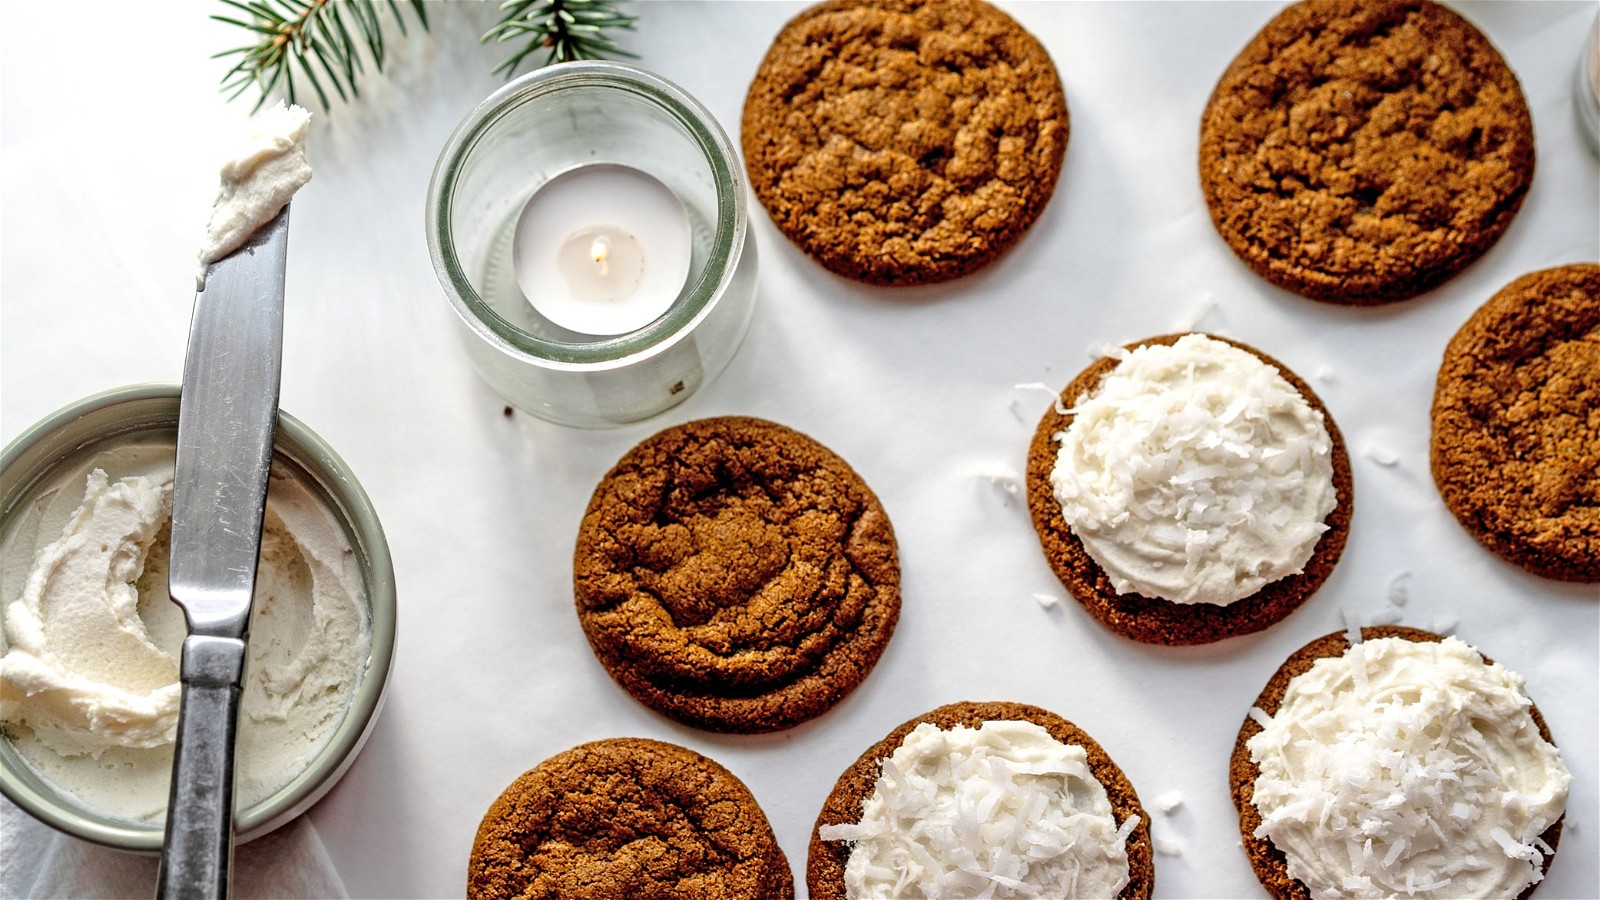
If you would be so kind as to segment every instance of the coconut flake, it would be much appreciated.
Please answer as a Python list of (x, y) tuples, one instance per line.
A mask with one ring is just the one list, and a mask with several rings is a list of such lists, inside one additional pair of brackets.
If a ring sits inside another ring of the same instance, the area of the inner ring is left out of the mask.
[(1074, 420), (1054, 438), (1061, 444), (1050, 479), (1065, 522), (1109, 576), (1117, 593), (1139, 593), (1178, 602), (1231, 603), (1257, 592), (1264, 585), (1303, 570), (1326, 526), (1325, 520), (1338, 501), (1332, 482), (1331, 441), (1321, 416), (1279, 371), (1246, 352), (1201, 334), (1190, 334), (1169, 345), (1146, 345), (1126, 353), (1112, 372), (1069, 410)]
[[(1184, 800), (1180, 792), (1173, 790), (1157, 796), (1154, 801), (1156, 808), (1165, 815), (1170, 815), (1183, 805)], [(1259, 711), (1259, 708), (1251, 707), (1255, 711)]]
[(1379, 625), (1389, 625), (1398, 624), (1402, 619), (1401, 611), (1393, 606), (1375, 611), (1369, 618), (1370, 624)]
[(1211, 313), (1216, 309), (1217, 304), (1213, 293), (1208, 291), (1202, 294), (1193, 308), (1185, 315), (1181, 316), (1173, 322), (1170, 331), (1175, 332), (1191, 332)]
[(1272, 720), (1271, 716), (1258, 706), (1253, 705), (1248, 711), (1248, 717), (1263, 728), (1267, 728), (1272, 724)]
[(1409, 600), (1408, 583), (1412, 573), (1404, 571), (1395, 576), (1391, 581), (1388, 590), (1387, 597), (1390, 604), (1397, 607), (1404, 607)]
[(1362, 640), (1362, 636), (1359, 613), (1353, 606), (1343, 606), (1341, 611), (1345, 624), (1345, 637), (1348, 643), (1353, 646), (1360, 644)]
[(820, 839), (853, 841), (845, 871), (848, 896), (1056, 897), (1077, 895), (1114, 896), (1128, 882), (1126, 840), (1139, 821), (1134, 815), (1117, 827), (1106, 792), (1089, 770), (1083, 748), (1060, 743), (1034, 723), (1003, 721), (945, 731), (927, 723), (918, 726), (884, 763), (877, 783), (862, 808), (861, 822), (820, 826)]
[(985, 481), (992, 487), (1011, 496), (1019, 495), (1022, 487), (1020, 478), (1016, 470), (1006, 464), (996, 461), (967, 462), (960, 470), (963, 476)]
[(1386, 447), (1373, 443), (1369, 443), (1364, 448), (1362, 452), (1364, 456), (1378, 465), (1391, 468), (1399, 463), (1399, 457)]
[(1252, 797), (1263, 821), (1256, 833), (1285, 853), (1290, 875), (1304, 883), (1313, 895), (1514, 896), (1542, 877), (1543, 850), (1536, 837), (1561, 815), (1571, 778), (1555, 749), (1536, 734), (1520, 677), (1484, 660), (1458, 639), (1422, 644), (1385, 637), (1353, 645), (1342, 657), (1321, 659), (1288, 683), (1279, 710), (1246, 745), (1260, 772)]
[(1029, 383), (1020, 383), (1013, 386), (1015, 390), (1042, 391), (1050, 395), (1053, 401), (1053, 408), (1057, 415), (1067, 415), (1069, 410), (1062, 402), (1058, 391), (1041, 382), (1033, 382)]

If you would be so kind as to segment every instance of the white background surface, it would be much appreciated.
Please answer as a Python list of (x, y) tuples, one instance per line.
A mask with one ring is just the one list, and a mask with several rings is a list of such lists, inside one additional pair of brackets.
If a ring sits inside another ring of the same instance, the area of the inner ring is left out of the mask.
[[(310, 141), (315, 179), (294, 204), (282, 405), (339, 449), (373, 498), (391, 541), (400, 592), (400, 642), (387, 707), (357, 765), (310, 815), (352, 896), (435, 897), (461, 894), (470, 845), (483, 810), (518, 773), (581, 741), (633, 734), (681, 743), (721, 761), (751, 786), (802, 880), (809, 827), (835, 779), (859, 753), (909, 716), (958, 699), (1039, 703), (1084, 726), (1120, 763), (1154, 815), (1155, 836), (1182, 852), (1157, 858), (1157, 896), (1259, 896), (1239, 843), (1226, 780), (1227, 758), (1246, 708), (1285, 656), (1311, 638), (1343, 627), (1343, 610), (1386, 615), (1391, 582), (1410, 573), (1402, 624), (1451, 629), (1523, 675), (1576, 776), (1560, 853), (1539, 897), (1594, 897), (1600, 889), (1599, 588), (1532, 578), (1478, 548), (1441, 505), (1427, 470), (1428, 412), (1439, 355), (1454, 330), (1495, 290), (1526, 271), (1600, 256), (1600, 188), (1573, 116), (1573, 77), (1594, 3), (1460, 5), (1508, 57), (1533, 108), (1539, 162), (1528, 200), (1502, 241), (1462, 275), (1425, 297), (1374, 311), (1325, 306), (1270, 287), (1239, 264), (1211, 227), (1195, 175), (1198, 119), (1213, 83), (1275, 3), (1006, 3), (1051, 52), (1066, 88), (1073, 127), (1058, 191), (1035, 228), (997, 265), (951, 285), (913, 290), (872, 289), (831, 276), (786, 243), (757, 205), (752, 220), (761, 255), (760, 298), (748, 339), (722, 378), (656, 421), (609, 432), (574, 431), (503, 411), (468, 367), (425, 252), (422, 199), (439, 148), (468, 109), (501, 82), (487, 74), (504, 50), (477, 45), (494, 4), (432, 6), (433, 32), (394, 41), (388, 75), (364, 79), (360, 103), (317, 118)], [(1065, 596), (1044, 562), (1022, 503), (986, 477), (1022, 469), (1027, 443), (1048, 396), (1012, 386), (1041, 381), (1058, 390), (1103, 342), (1125, 342), (1192, 324), (1254, 344), (1309, 379), (1343, 429), (1352, 451), (1356, 507), (1347, 552), (1325, 587), (1298, 612), (1265, 633), (1196, 649), (1145, 647), (1107, 633), (1071, 602), (1045, 609), (1035, 595)], [(900, 626), (880, 664), (858, 691), (821, 719), (772, 736), (729, 738), (680, 727), (638, 705), (607, 679), (572, 613), (570, 558), (577, 525), (594, 484), (633, 443), (669, 424), (722, 413), (764, 416), (811, 434), (850, 461), (880, 496), (898, 531), (905, 599)], [(220, 3), (144, 5), (12, 3), (0, 39), (0, 286), (0, 439), (8, 440), (54, 409), (113, 385), (179, 379), (192, 294), (193, 254), (215, 185), (216, 133), (248, 108), (224, 103), (215, 88), (225, 66), (206, 57), (239, 42), (232, 29), (205, 20)], [(645, 2), (629, 48), (697, 96), (736, 137), (744, 91), (767, 44), (798, 4)], [(1176, 790), (1184, 800), (1173, 816), (1156, 813), (1153, 799)]]

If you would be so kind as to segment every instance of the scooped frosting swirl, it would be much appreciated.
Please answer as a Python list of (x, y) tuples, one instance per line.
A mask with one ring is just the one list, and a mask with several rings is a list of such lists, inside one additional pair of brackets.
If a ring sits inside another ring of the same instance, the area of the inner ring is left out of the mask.
[(1338, 501), (1333, 479), (1332, 442), (1320, 412), (1277, 370), (1249, 352), (1201, 334), (1187, 334), (1171, 345), (1151, 344), (1126, 352), (1113, 370), (1070, 411), (1072, 422), (1056, 438), (1060, 445), (1050, 481), (1066, 522), (1120, 594), (1134, 593), (1180, 603), (1230, 604), (1306, 567)]
[(1245, 745), (1259, 770), (1252, 799), (1263, 820), (1254, 835), (1268, 839), (1286, 856), (1288, 873), (1306, 886), (1314, 898), (1381, 897), (1515, 897), (1542, 878), (1542, 862), (1551, 849), (1539, 836), (1562, 816), (1571, 779), (1557, 749), (1541, 736), (1520, 676), (1497, 664), (1487, 664), (1475, 649), (1455, 638), (1421, 644), (1396, 637), (1355, 643), (1342, 657), (1318, 659), (1308, 671), (1290, 680), (1276, 715), (1251, 711), (1264, 728)]

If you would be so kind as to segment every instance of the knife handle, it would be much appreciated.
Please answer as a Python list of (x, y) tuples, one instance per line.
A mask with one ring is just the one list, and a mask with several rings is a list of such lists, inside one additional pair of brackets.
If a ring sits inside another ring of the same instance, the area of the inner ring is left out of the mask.
[(246, 646), (244, 640), (191, 634), (184, 642), (181, 663), (182, 694), (162, 857), (158, 875), (157, 898), (223, 898), (229, 893), (234, 840), (233, 819), (234, 759), (237, 716)]

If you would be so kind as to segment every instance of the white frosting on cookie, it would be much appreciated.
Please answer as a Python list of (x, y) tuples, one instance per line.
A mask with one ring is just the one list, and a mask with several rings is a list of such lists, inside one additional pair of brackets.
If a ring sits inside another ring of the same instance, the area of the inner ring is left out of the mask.
[(1541, 863), (1550, 849), (1539, 836), (1562, 815), (1571, 778), (1556, 749), (1539, 735), (1521, 677), (1497, 664), (1486, 664), (1474, 648), (1454, 638), (1428, 644), (1386, 637), (1356, 644), (1342, 657), (1322, 659), (1290, 681), (1279, 709), (1246, 745), (1260, 771), (1252, 799), (1263, 820), (1255, 836), (1264, 837), (1285, 854), (1289, 874), (1306, 885), (1313, 897), (1514, 897), (1542, 878)]
[(918, 726), (888, 758), (857, 823), (820, 827), (820, 839), (853, 842), (844, 875), (848, 898), (992, 897), (997, 898), (1115, 897), (1130, 880), (1125, 841), (1139, 821), (1132, 815), (1118, 828), (1106, 790), (1089, 769), (1084, 748), (1056, 741), (1045, 729), (1030, 721), (985, 721), (980, 728), (941, 729), (927, 722)]
[(1118, 591), (1180, 602), (1225, 605), (1254, 594), (1266, 584), (1304, 570), (1338, 500), (1333, 482), (1332, 443), (1321, 414), (1277, 370), (1250, 353), (1201, 334), (1189, 334), (1170, 345), (1146, 345), (1127, 353), (1093, 390), (1075, 403), (1069, 427), (1054, 437), (1061, 443), (1050, 481), (1066, 522)]

